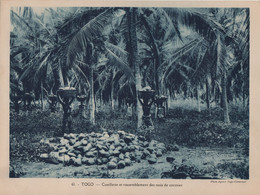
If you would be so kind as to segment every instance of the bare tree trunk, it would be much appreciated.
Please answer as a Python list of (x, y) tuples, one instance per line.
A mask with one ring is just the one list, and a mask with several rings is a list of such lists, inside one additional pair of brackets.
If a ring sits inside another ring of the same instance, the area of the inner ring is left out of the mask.
[(210, 107), (210, 77), (209, 73), (207, 73), (206, 78), (206, 99), (207, 109), (211, 108)]
[(201, 101), (200, 94), (201, 96), (200, 92), (200, 88), (199, 83), (196, 88), (197, 90), (197, 104), (198, 112), (201, 112), (201, 108), (200, 101)]
[[(137, 128), (139, 128), (142, 124), (142, 117), (143, 113), (142, 109), (141, 104), (138, 100), (138, 97), (137, 99), (137, 104), (136, 109), (138, 122), (137, 124)], [(138, 96), (138, 90), (141, 89), (141, 80), (140, 71), (138, 67), (138, 73), (137, 70), (135, 75), (136, 85), (136, 92)]]
[(100, 92), (100, 99), (99, 106), (100, 110), (101, 110), (103, 103), (103, 98), (102, 89)]
[(158, 68), (160, 64), (160, 60), (158, 48), (156, 41), (152, 33), (151, 33), (149, 25), (146, 20), (144, 16), (142, 16), (141, 19), (146, 29), (149, 36), (150, 42), (151, 47), (154, 58), (153, 64), (154, 72), (154, 76), (153, 74), (154, 80), (154, 88), (156, 92), (157, 95), (161, 95), (159, 89), (160, 86), (159, 85)]
[(111, 96), (110, 94), (111, 98), (111, 108), (113, 111), (115, 106), (114, 91), (114, 77), (116, 73), (115, 74), (115, 69), (112, 70), (112, 75), (111, 90)]
[(228, 104), (227, 97), (227, 88), (226, 90), (227, 84), (226, 86), (227, 78), (225, 70), (223, 73), (222, 80), (222, 100), (223, 104), (224, 116), (224, 122), (228, 124), (230, 123), (229, 114)]
[(217, 89), (216, 86), (217, 88), (216, 84), (214, 84), (213, 93), (214, 103), (215, 105), (213, 106), (217, 107), (218, 103), (218, 97), (217, 99), (218, 95), (217, 93)]
[(93, 69), (91, 64), (90, 70), (91, 68), (90, 73), (90, 99), (89, 103), (90, 113), (90, 123), (94, 125), (95, 123), (95, 105), (94, 90), (93, 72)]
[[(141, 81), (140, 68), (138, 62), (138, 50), (137, 43), (136, 24), (136, 8), (131, 8), (129, 9), (128, 18), (128, 24), (129, 38), (129, 42), (130, 48), (129, 46), (130, 59), (129, 57), (130, 65), (134, 68), (135, 72), (135, 79), (136, 95), (137, 97), (138, 96), (138, 90), (141, 89)], [(140, 103), (138, 100), (138, 98), (136, 97), (137, 103), (136, 107), (137, 117), (138, 122), (137, 123), (137, 128), (139, 128), (141, 126), (142, 122), (142, 108)]]
[(228, 106), (227, 95), (227, 77), (226, 68), (222, 63), (221, 65), (220, 59), (220, 55), (222, 51), (221, 42), (221, 38), (219, 34), (217, 36), (217, 43), (218, 41), (217, 50), (217, 65), (218, 67), (222, 67), (222, 72), (221, 85), (222, 89), (221, 100), (223, 108), (223, 112), (224, 122), (225, 123), (229, 124), (230, 123), (229, 114)]
[[(165, 95), (166, 93), (165, 84), (164, 86), (164, 81), (161, 79), (159, 82), (159, 87), (158, 92), (159, 90), (159, 95)], [(159, 77), (162, 78), (161, 71)]]
[(171, 107), (171, 95), (170, 90), (171, 89), (167, 88), (167, 95), (166, 108), (166, 114), (169, 110), (169, 107)]
[(41, 106), (42, 110), (44, 110), (43, 99), (43, 85), (41, 80)]
[(154, 73), (153, 72), (154, 79), (154, 88), (156, 92), (157, 95), (159, 95), (159, 88), (158, 90), (159, 86), (158, 87), (159, 83), (158, 85), (159, 81), (157, 73), (157, 67), (156, 60), (153, 61), (154, 65), (154, 71), (153, 69)]

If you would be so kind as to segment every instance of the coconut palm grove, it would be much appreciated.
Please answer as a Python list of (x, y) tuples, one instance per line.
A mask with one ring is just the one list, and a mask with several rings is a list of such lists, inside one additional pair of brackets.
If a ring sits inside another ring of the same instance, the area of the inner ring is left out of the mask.
[(197, 8), (125, 7), (13, 7), (10, 10), (10, 134), (10, 177), (94, 178), (124, 178), (145, 179), (149, 178), (184, 179), (249, 179), (249, 8)]

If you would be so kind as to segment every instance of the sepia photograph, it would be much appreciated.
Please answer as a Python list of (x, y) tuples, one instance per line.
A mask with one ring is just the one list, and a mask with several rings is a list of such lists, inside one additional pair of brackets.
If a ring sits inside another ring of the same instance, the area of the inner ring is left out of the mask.
[(202, 8), (168, 7), (48, 7), (14, 6), (10, 8), (9, 123), (9, 178), (65, 178), (130, 179), (249, 180), (249, 142), (249, 102), (250, 60), (249, 54), (250, 38), (250, 9), (246, 7), (212, 7)]

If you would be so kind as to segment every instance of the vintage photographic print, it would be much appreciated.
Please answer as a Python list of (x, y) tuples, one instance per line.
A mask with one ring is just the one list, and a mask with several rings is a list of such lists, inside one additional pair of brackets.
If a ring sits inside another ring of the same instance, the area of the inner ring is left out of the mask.
[(9, 128), (9, 178), (84, 178), (107, 179), (132, 179), (243, 180), (249, 180), (249, 83), (250, 7), (212, 7), (202, 8), (166, 7), (50, 7), (11, 6), (10, 11), (10, 45)]

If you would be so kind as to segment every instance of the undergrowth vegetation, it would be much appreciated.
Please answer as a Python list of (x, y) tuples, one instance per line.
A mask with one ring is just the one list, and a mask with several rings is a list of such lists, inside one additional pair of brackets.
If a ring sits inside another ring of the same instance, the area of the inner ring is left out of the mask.
[(249, 139), (249, 119), (247, 115), (242, 111), (238, 111), (236, 107), (232, 108), (230, 113), (231, 119), (231, 124), (226, 124), (222, 122), (222, 118), (221, 109), (217, 108), (200, 112), (189, 110), (185, 110), (181, 108), (177, 108), (173, 109), (168, 112), (167, 119), (163, 121), (159, 121), (156, 125), (159, 135), (161, 135), (157, 137), (165, 137), (162, 135), (167, 135), (165, 142), (170, 142), (172, 141), (182, 145), (191, 146), (219, 146), (236, 147), (248, 149)]
[[(230, 114), (231, 120), (231, 124), (227, 125), (222, 122), (222, 118), (221, 109), (216, 108), (199, 112), (178, 107), (169, 110), (164, 120), (153, 119), (155, 128), (153, 138), (164, 143), (168, 146), (174, 144), (191, 147), (201, 146), (228, 147), (234, 147), (243, 149), (245, 154), (249, 154), (249, 118), (246, 114), (235, 107), (231, 108)], [(10, 115), (10, 161), (17, 160), (38, 161), (38, 155), (42, 152), (46, 152), (51, 149), (40, 144), (40, 139), (58, 136), (61, 131), (62, 112), (57, 111), (54, 113), (47, 111), (36, 110), (31, 112), (23, 112), (19, 115), (12, 113)], [(76, 114), (73, 115), (73, 133), (84, 133), (108, 131), (113, 132), (119, 130), (123, 130), (132, 133), (138, 133), (136, 130), (136, 117), (130, 117), (126, 115), (126, 111), (122, 109), (118, 109), (113, 111), (99, 111), (96, 116), (96, 125), (92, 125), (87, 119), (80, 117)]]

